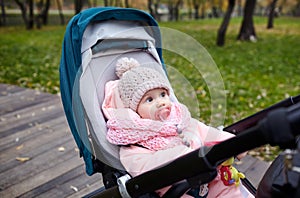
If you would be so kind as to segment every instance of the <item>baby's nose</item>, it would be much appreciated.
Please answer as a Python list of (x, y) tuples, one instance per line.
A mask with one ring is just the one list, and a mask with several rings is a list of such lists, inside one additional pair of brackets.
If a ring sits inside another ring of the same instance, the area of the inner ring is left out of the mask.
[(165, 101), (161, 100), (162, 101), (158, 101), (157, 104), (158, 107), (161, 107), (166, 105)]

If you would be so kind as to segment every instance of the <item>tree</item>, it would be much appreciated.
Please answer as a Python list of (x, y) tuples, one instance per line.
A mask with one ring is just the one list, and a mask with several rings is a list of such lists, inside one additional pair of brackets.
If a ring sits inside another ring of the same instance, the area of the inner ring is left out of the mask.
[(224, 46), (225, 42), (225, 36), (227, 29), (228, 26), (230, 21), (231, 15), (233, 11), (235, 4), (235, 0), (228, 0), (228, 5), (227, 10), (224, 17), (223, 21), (218, 31), (217, 40), (217, 45), (220, 46)]
[(104, 6), (107, 7), (108, 5), (108, 0), (104, 0)]
[(175, 20), (178, 21), (179, 19), (179, 8), (182, 3), (182, 0), (170, 0), (168, 1), (169, 15), (169, 20), (171, 21)]
[(278, 0), (273, 0), (270, 5), (270, 9), (268, 19), (267, 29), (269, 29), (273, 28), (273, 21), (275, 14), (275, 9), (277, 1)]
[(5, 9), (4, 0), (0, 0), (1, 9), (2, 13), (0, 19), (0, 26), (4, 26), (6, 23), (6, 16)]
[[(50, 0), (40, 0), (36, 1), (32, 0), (15, 0), (16, 3), (19, 7), (20, 8), (22, 17), (26, 27), (26, 29), (33, 29), (35, 23), (37, 26), (37, 28), (41, 28), (42, 24), (45, 25), (47, 25), (48, 21), (48, 13), (50, 6)], [(38, 13), (35, 18), (34, 14), (34, 5), (36, 5), (38, 10)], [(36, 4), (33, 3), (35, 2)]]
[(247, 0), (244, 9), (244, 14), (242, 23), (240, 31), (238, 36), (238, 40), (247, 40), (256, 41), (257, 39), (254, 27), (253, 19), (253, 15), (256, 3), (256, 0)]
[(63, 11), (62, 1), (60, 0), (56, 0), (58, 8), (60, 18), (61, 22), (61, 25), (64, 25), (65, 23), (64, 15), (63, 14), (62, 9)]
[[(253, 15), (256, 3), (256, 0), (247, 0), (244, 9), (244, 13), (241, 28), (239, 34), (237, 38), (239, 40), (245, 40), (256, 41), (257, 39), (254, 27), (253, 19)], [(231, 14), (234, 8), (235, 4), (235, 0), (229, 0), (228, 3), (228, 7), (222, 23), (218, 31), (217, 41), (217, 45), (219, 46), (223, 46), (225, 42), (225, 36), (228, 25), (230, 20)], [(239, 0), (238, 3), (240, 2)]]
[(199, 13), (200, 1), (198, 0), (193, 0), (194, 12), (195, 10), (194, 15), (194, 17), (195, 19), (199, 19)]
[(74, 2), (75, 14), (77, 14), (82, 10), (83, 4), (83, 0), (74, 0)]
[(49, 24), (48, 23), (48, 13), (50, 6), (50, 0), (45, 0), (47, 1), (41, 0), (36, 3), (36, 4), (39, 11), (39, 12), (36, 18), (36, 22), (37, 28), (41, 28), (42, 24), (45, 25)]
[(150, 14), (151, 15), (157, 20), (159, 21), (160, 19), (159, 12), (158, 14), (158, 9), (160, 1), (161, 0), (154, 0), (156, 2), (152, 2), (154, 1), (152, 0), (148, 0), (148, 7)]
[[(33, 0), (24, 1), (16, 0), (15, 1), (20, 8), (22, 16), (23, 19), (26, 27), (26, 29), (33, 29), (34, 20), (33, 5)], [(27, 16), (27, 6), (29, 10), (29, 14)]]
[(125, 7), (128, 8), (130, 7), (130, 5), (128, 0), (125, 0)]
[(192, 8), (193, 10), (192, 0), (187, 0), (188, 14), (188, 18), (191, 19), (192, 19)]

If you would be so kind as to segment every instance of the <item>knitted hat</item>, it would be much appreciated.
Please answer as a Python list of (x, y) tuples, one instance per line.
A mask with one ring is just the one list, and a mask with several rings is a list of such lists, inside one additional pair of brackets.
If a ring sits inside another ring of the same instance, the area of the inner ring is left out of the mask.
[[(170, 86), (167, 80), (164, 76), (154, 69), (143, 67), (150, 64), (144, 64), (142, 68), (136, 59), (130, 58), (125, 57), (118, 60), (116, 66), (116, 74), (120, 79), (118, 86), (120, 97), (125, 107), (136, 111), (141, 100), (145, 93), (150, 90), (157, 88), (163, 88), (170, 92)], [(158, 64), (156, 63), (150, 63), (153, 64)]]

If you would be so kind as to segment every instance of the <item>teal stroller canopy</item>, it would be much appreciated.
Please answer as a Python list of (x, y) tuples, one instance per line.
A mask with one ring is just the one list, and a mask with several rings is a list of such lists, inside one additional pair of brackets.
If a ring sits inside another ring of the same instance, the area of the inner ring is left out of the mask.
[[(158, 27), (157, 22), (146, 12), (134, 9), (106, 7), (101, 8), (91, 8), (83, 11), (72, 18), (67, 26), (63, 42), (60, 66), (60, 80), (61, 96), (63, 105), (69, 126), (80, 152), (80, 154), (84, 159), (86, 167), (86, 171), (89, 176), (96, 172), (93, 163), (93, 157), (90, 146), (87, 142), (89, 142), (88, 133), (86, 127), (86, 123), (83, 118), (81, 122), (75, 121), (76, 117), (84, 117), (85, 112), (79, 96), (79, 82), (78, 77), (82, 72), (82, 53), (86, 48), (90, 48), (96, 44), (97, 40), (88, 41), (88, 46), (82, 46), (82, 42), (85, 31), (89, 24), (97, 23), (108, 20), (127, 21), (137, 21), (152, 27)], [(158, 55), (162, 63), (161, 39), (159, 29), (155, 28), (153, 36), (155, 40), (155, 47)], [(76, 112), (74, 114), (74, 108), (76, 108)]]

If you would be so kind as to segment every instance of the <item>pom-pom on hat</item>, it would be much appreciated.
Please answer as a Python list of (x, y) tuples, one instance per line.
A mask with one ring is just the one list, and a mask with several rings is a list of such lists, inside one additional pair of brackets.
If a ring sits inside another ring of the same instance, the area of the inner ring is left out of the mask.
[(129, 108), (136, 112), (140, 101), (146, 92), (156, 88), (163, 88), (167, 90), (169, 95), (170, 91), (170, 87), (169, 83), (165, 77), (156, 70), (148, 67), (147, 67), (158, 63), (150, 63), (144, 64), (141, 67), (139, 63), (136, 59), (130, 58), (125, 57), (118, 60), (116, 64), (116, 74), (120, 79), (118, 86), (120, 97), (124, 105), (124, 107)]

